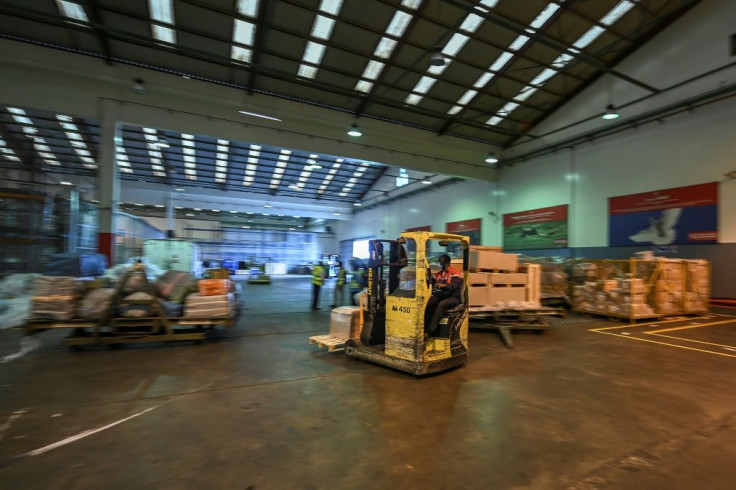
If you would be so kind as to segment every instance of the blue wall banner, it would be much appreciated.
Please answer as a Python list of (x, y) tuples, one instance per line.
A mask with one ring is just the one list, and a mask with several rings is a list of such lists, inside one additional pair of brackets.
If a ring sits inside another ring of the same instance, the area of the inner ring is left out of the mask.
[(609, 198), (609, 246), (651, 245), (656, 246), (679, 244), (694, 244), (717, 243), (718, 239), (718, 182), (710, 183)]

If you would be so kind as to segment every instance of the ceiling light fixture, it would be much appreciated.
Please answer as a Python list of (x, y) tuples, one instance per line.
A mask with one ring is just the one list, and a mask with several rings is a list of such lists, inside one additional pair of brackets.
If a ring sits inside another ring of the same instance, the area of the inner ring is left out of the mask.
[(620, 117), (620, 114), (617, 112), (612, 104), (608, 104), (605, 111), (604, 112), (601, 116), (602, 119), (607, 120), (611, 120), (616, 119)]
[(431, 49), (432, 54), (430, 58), (430, 65), (435, 66), (443, 66), (446, 64), (446, 60), (442, 52), (442, 46), (436, 46)]
[(180, 192), (184, 192), (186, 188), (178, 187), (174, 189), (176, 190), (174, 191)]
[(347, 133), (349, 136), (354, 137), (358, 137), (362, 136), (362, 132), (361, 131), (356, 123), (353, 123)]
[(498, 163), (499, 160), (497, 156), (493, 153), (490, 153), (486, 156), (485, 161), (487, 163), (493, 164)]
[(427, 179), (421, 181), (422, 184), (427, 185), (432, 184), (432, 181)]
[(355, 202), (354, 204), (353, 202), (353, 206), (357, 207), (361, 207), (362, 205), (363, 204), (359, 202)]
[(264, 114), (257, 113), (244, 110), (239, 110), (238, 112), (245, 115), (264, 119), (276, 121), (280, 122), (283, 120), (281, 119), (273, 116), (269, 116)]
[(137, 78), (133, 80), (133, 83), (130, 88), (132, 92), (138, 95), (144, 95), (146, 92), (145, 82), (143, 79)]

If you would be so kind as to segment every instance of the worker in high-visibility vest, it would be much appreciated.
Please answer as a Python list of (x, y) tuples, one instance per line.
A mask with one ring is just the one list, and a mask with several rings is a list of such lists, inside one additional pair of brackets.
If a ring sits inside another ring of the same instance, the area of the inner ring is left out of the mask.
[(312, 275), (313, 294), (312, 299), (312, 310), (318, 310), (322, 309), (318, 307), (319, 299), (319, 294), (321, 287), (324, 283), (325, 275), (325, 269), (320, 262), (317, 262), (313, 270)]
[(355, 298), (357, 293), (361, 292), (365, 286), (365, 273), (364, 269), (357, 264), (353, 264), (353, 272), (351, 276), (350, 286), (349, 291), (350, 289), (351, 304), (355, 306), (359, 304), (358, 303)]
[(344, 305), (344, 300), (345, 288), (347, 276), (347, 272), (343, 266), (341, 261), (337, 261), (336, 264), (338, 268), (336, 284), (335, 284), (332, 308)]

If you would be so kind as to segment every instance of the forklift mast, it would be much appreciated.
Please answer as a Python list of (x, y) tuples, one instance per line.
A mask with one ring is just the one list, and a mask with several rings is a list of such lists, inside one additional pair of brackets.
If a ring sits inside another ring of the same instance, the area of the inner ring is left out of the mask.
[(384, 343), (385, 337), (386, 301), (387, 291), (392, 291), (399, 286), (399, 270), (407, 264), (407, 257), (404, 245), (395, 240), (369, 240), (369, 255), (367, 273), (367, 308), (364, 314), (364, 324), (361, 336), (361, 342), (365, 345), (376, 345)]

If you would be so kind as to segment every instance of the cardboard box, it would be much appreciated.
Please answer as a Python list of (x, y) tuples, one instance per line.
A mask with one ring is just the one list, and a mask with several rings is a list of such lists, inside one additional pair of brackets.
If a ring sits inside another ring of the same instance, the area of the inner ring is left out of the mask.
[(332, 310), (330, 317), (330, 336), (345, 340), (356, 339), (360, 338), (360, 327), (359, 323), (360, 315), (360, 307), (356, 306), (342, 306)]
[(520, 287), (487, 287), (487, 304), (492, 305), (503, 302), (506, 303), (511, 301), (522, 302), (526, 302), (526, 288)]
[(211, 296), (224, 295), (230, 293), (230, 281), (227, 279), (203, 279), (198, 282), (198, 288), (200, 296)]
[(468, 288), (468, 298), (469, 306), (485, 306), (487, 303), (487, 286), (472, 286)]
[(527, 285), (527, 275), (522, 273), (488, 273), (488, 285)]
[(479, 285), (484, 286), (488, 285), (489, 281), (489, 273), (481, 272), (470, 272), (468, 275), (468, 285)]
[(479, 251), (471, 250), (469, 254), (469, 265), (470, 269), (483, 269), (516, 272), (518, 268), (518, 254), (507, 254), (481, 250)]

